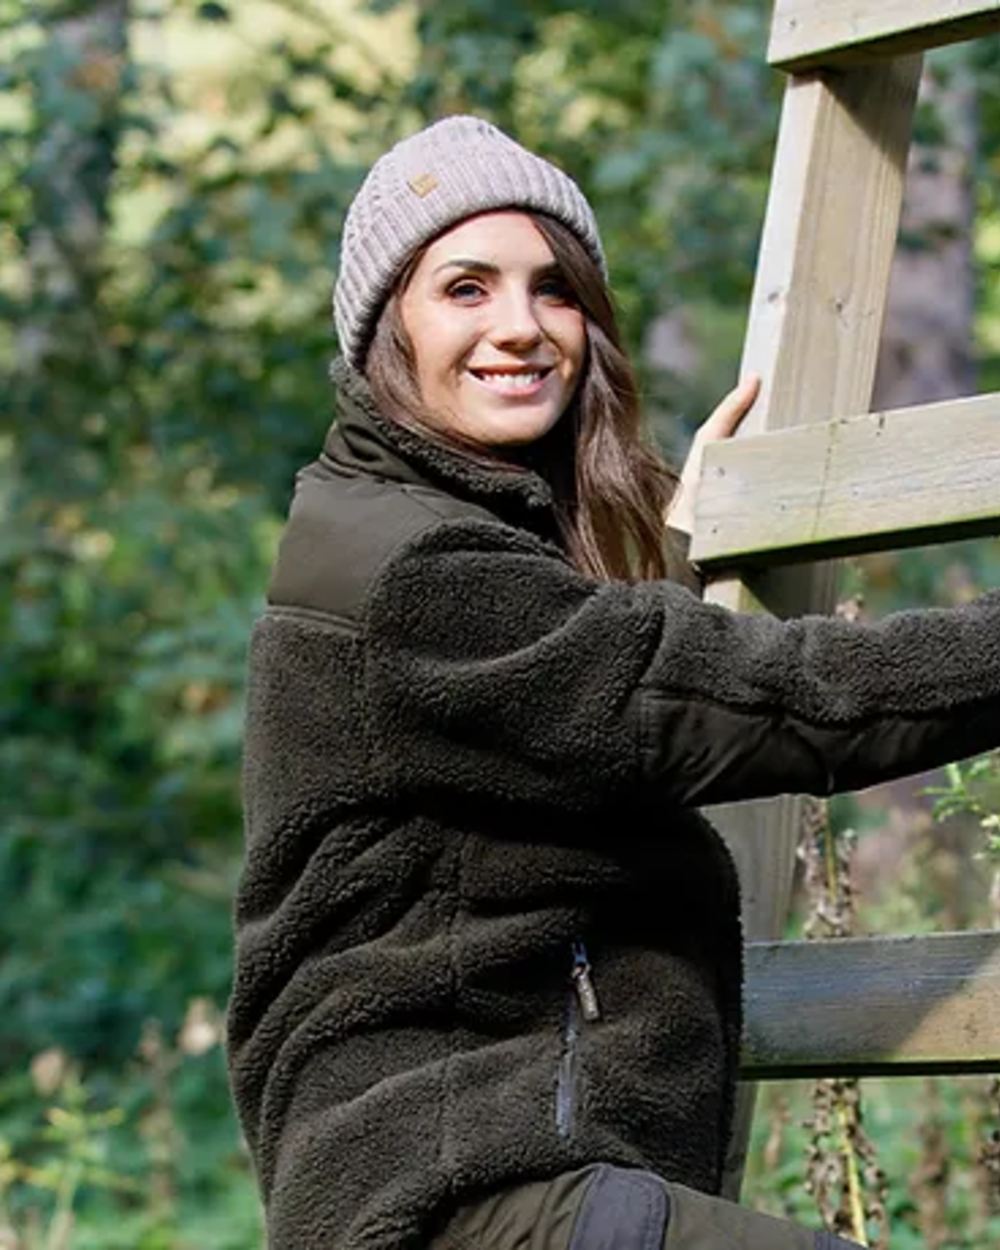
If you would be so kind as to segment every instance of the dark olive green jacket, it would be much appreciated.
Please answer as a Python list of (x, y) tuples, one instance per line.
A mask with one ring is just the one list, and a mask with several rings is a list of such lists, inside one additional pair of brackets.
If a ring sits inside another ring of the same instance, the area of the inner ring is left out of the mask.
[[(237, 899), (237, 970), (228, 1019), (232, 1089), (265, 1195), (271, 1250), (372, 1250), (421, 1246), (445, 1204), (598, 1160), (644, 1167), (697, 1190), (717, 1191), (731, 1114), (740, 1027), (741, 951), (737, 881), (722, 842), (695, 810), (696, 805), (791, 791), (827, 794), (929, 767), (1000, 743), (1000, 594), (959, 609), (896, 614), (871, 627), (818, 617), (787, 622), (710, 607), (678, 582), (597, 584), (575, 571), (559, 549), (547, 485), (529, 470), (483, 470), (403, 430), (375, 409), (363, 379), (339, 366), (340, 418), (319, 459), (302, 471), (263, 616), (253, 631), (245, 754), (246, 861)], [(597, 1000), (574, 993), (573, 962), (587, 959)]]

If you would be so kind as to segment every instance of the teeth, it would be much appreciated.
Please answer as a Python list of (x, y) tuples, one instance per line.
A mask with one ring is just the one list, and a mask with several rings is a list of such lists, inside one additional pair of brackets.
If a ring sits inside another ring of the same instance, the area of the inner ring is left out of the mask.
[(503, 387), (523, 388), (534, 384), (540, 380), (543, 375), (539, 372), (533, 372), (512, 374), (508, 373), (492, 373), (484, 371), (476, 374), (479, 379), (492, 385), (499, 385)]

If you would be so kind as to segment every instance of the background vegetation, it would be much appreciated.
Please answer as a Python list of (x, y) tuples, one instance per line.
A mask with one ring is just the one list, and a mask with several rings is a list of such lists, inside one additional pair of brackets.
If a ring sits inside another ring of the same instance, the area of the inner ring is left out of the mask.
[[(238, 778), (244, 648), (298, 466), (314, 456), (332, 414), (325, 367), (334, 348), (328, 303), (342, 215), (367, 166), (393, 140), (449, 110), (483, 112), (572, 171), (596, 205), (623, 317), (662, 441), (680, 458), (691, 430), (735, 375), (769, 173), (782, 82), (762, 65), (770, 7), (761, 0), (471, 0), (246, 0), (241, 6), (193, 0), (0, 0), (0, 627), (5, 645), (0, 686), (0, 1247), (9, 1250), (251, 1250), (261, 1244), (256, 1200), (226, 1092), (219, 1026), (230, 970), (229, 905), (241, 853)], [(884, 404), (1000, 387), (1000, 100), (980, 85), (996, 82), (1000, 47), (988, 40), (932, 58), (880, 384)], [(996, 1091), (983, 1081), (864, 1086), (868, 1131), (889, 1184), (884, 1200), (895, 1246), (985, 1247), (997, 1240)], [(851, 865), (859, 932), (992, 924), (981, 823), (995, 809), (956, 802), (942, 826), (911, 785), (840, 802), (833, 827), (859, 830)], [(771, 1089), (762, 1106), (747, 1198), (818, 1221), (804, 1182), (838, 1154), (809, 1115), (809, 1090)], [(864, 591), (867, 610), (962, 598), (999, 580), (995, 543), (872, 559), (851, 569), (844, 594)]]

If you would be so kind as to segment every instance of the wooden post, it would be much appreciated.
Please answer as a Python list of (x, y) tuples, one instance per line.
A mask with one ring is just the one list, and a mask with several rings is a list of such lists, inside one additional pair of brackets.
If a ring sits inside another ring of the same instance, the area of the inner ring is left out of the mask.
[[(921, 59), (919, 54), (860, 69), (817, 72), (790, 80), (786, 91), (742, 368), (762, 374), (763, 390), (741, 433), (750, 434), (868, 411), (898, 222)], [(774, 939), (782, 934), (789, 906), (800, 805), (794, 798), (727, 806), (708, 813), (729, 841), (743, 885), (745, 934), (748, 939)], [(742, 612), (762, 608), (783, 616), (831, 610), (835, 602), (835, 568), (818, 564), (806, 570), (779, 569), (711, 583), (705, 598)], [(742, 1088), (723, 1188), (729, 1198), (739, 1195), (753, 1103), (752, 1087)]]

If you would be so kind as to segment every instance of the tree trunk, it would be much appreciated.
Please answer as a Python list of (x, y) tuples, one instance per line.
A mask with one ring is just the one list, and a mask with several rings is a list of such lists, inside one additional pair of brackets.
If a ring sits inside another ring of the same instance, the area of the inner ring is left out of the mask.
[(974, 296), (972, 239), (975, 211), (973, 174), (977, 135), (976, 87), (964, 46), (929, 56), (922, 81), (918, 117), (927, 117), (929, 127), (937, 133), (937, 141), (925, 140), (919, 132), (911, 151), (900, 241), (893, 267), (888, 310), (872, 405), (876, 410), (909, 406), (973, 393), (976, 386), (972, 347)]
[(25, 231), (24, 247), (31, 311), (17, 332), (16, 370), (30, 379), (38, 377), (53, 353), (90, 353), (91, 361), (106, 359), (110, 350), (97, 321), (103, 237), (108, 217), (108, 197), (115, 161), (121, 93), (126, 59), (128, 0), (97, 0), (78, 12), (49, 19), (47, 44), (39, 53), (32, 80), (34, 110), (31, 152), (24, 179), (31, 195), (31, 219)]

